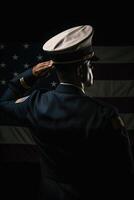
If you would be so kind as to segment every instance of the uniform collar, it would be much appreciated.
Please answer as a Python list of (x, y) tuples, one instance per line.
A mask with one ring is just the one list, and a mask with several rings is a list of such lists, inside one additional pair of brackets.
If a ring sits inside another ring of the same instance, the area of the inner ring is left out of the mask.
[(57, 91), (65, 93), (65, 92), (68, 93), (75, 93), (76, 95), (76, 93), (80, 94), (85, 95), (85, 91), (81, 88), (76, 85), (69, 83), (62, 82), (57, 86), (56, 91)]

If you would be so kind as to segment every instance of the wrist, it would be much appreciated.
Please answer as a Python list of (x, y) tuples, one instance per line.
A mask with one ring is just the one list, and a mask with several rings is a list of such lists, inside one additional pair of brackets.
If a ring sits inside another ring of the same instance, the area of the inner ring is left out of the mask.
[(32, 75), (36, 77), (38, 77), (39, 74), (38, 73), (33, 66), (32, 71)]
[(37, 79), (37, 75), (34, 75), (33, 70), (31, 67), (30, 69), (26, 70), (22, 75), (21, 73), (20, 80), (21, 86), (26, 89), (27, 89), (31, 88), (34, 83)]

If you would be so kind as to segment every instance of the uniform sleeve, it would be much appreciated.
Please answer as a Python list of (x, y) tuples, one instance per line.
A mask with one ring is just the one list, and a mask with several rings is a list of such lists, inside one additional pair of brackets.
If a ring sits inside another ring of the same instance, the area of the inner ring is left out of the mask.
[(22, 97), (26, 95), (24, 94), (27, 94), (30, 90), (35, 82), (36, 82), (38, 78), (34, 76), (33, 76), (32, 72), (32, 68), (29, 69), (20, 74), (16, 77), (9, 81), (7, 90), (5, 92), (3, 95), (0, 99), (0, 104), (2, 101), (13, 100), (17, 100), (17, 99)]
[(32, 75), (32, 69), (29, 69), (22, 73), (16, 78), (12, 79), (9, 83), (9, 87), (8, 88), (0, 99), (0, 124), (5, 125), (15, 124), (16, 125), (25, 125), (30, 123), (31, 124), (30, 120), (28, 117), (29, 109), (31, 113), (33, 104), (37, 99), (38, 93), (37, 91), (32, 92), (30, 95), (26, 95), (25, 97), (26, 92), (30, 89), (32, 85), (36, 80), (37, 78)]
[(36, 113), (34, 107), (35, 109), (35, 104), (38, 104), (38, 101), (39, 91), (34, 91), (31, 95), (21, 98), (16, 101), (12, 100), (2, 101), (0, 104), (0, 124), (3, 125), (8, 125), (25, 126), (33, 126), (34, 124), (34, 120), (33, 120)]

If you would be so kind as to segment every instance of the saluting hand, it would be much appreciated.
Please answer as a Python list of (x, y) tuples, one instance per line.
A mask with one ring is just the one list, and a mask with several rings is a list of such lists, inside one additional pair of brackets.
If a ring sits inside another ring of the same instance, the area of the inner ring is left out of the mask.
[(53, 61), (51, 60), (47, 61), (46, 61), (36, 64), (38, 65), (33, 66), (32, 71), (33, 75), (36, 76), (42, 76), (46, 74), (47, 72), (53, 68)]

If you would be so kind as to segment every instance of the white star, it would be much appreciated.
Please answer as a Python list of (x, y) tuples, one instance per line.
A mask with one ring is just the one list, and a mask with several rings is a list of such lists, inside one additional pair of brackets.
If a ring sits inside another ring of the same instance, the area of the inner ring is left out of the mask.
[(15, 60), (19, 59), (18, 58), (18, 57), (15, 53), (13, 56), (14, 61)]
[(56, 83), (57, 84), (54, 80), (53, 82), (51, 82), (52, 87), (56, 87)]
[(38, 55), (37, 58), (38, 60), (42, 60), (43, 55), (42, 57), (42, 55)]
[(0, 65), (3, 69), (6, 65), (5, 63), (1, 63)]
[(16, 76), (19, 74), (16, 72), (14, 72), (13, 75)]
[(25, 49), (29, 48), (29, 44), (26, 43), (23, 45)]
[(6, 81), (5, 80), (1, 80), (1, 85), (5, 85), (6, 83)]
[(0, 44), (0, 49), (4, 49), (5, 46), (2, 44)]
[(24, 69), (25, 67), (27, 69), (29, 66), (29, 64), (25, 63), (24, 65)]

